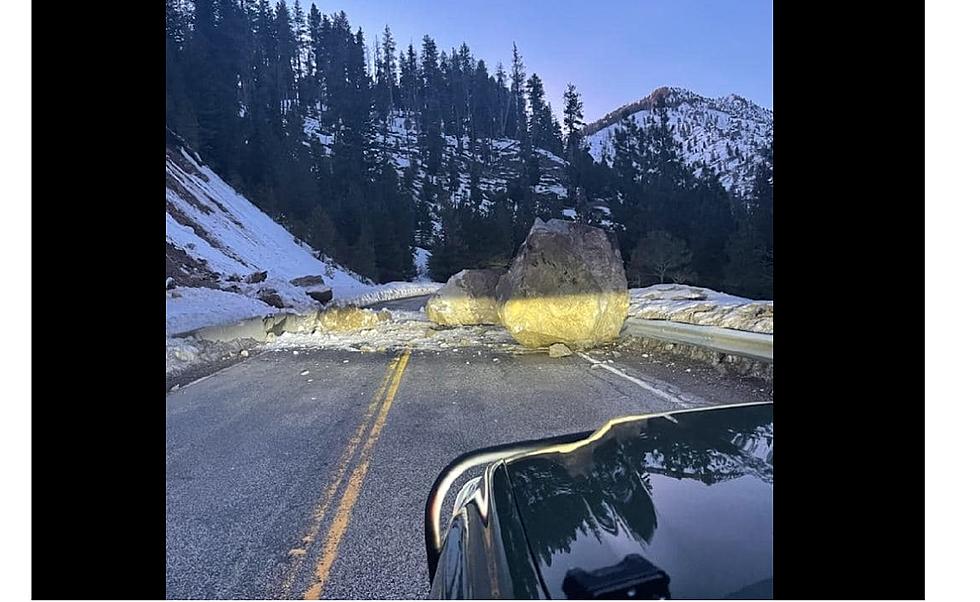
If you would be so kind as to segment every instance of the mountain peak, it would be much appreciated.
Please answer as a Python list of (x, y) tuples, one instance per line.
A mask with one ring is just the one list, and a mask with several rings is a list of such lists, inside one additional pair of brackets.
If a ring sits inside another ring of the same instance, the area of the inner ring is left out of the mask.
[(751, 184), (752, 167), (760, 160), (759, 150), (772, 141), (772, 111), (734, 93), (716, 98), (706, 97), (684, 88), (661, 86), (639, 100), (626, 104), (583, 128), (589, 151), (596, 160), (611, 160), (615, 153), (612, 143), (613, 134), (623, 120), (632, 116), (641, 124), (652, 118), (655, 107), (662, 101), (667, 108), (669, 121), (685, 161), (697, 171), (707, 167), (716, 172), (725, 187), (737, 193), (747, 192)]

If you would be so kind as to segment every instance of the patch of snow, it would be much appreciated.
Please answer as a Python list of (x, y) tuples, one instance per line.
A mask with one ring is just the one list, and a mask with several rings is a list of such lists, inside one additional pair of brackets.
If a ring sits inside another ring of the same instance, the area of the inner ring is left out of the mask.
[(431, 282), (428, 269), (428, 262), (431, 255), (431, 251), (418, 247), (414, 247), (414, 263), (416, 270), (415, 282)]
[(317, 138), (321, 145), (323, 145), (326, 155), (331, 154), (333, 139), (333, 134), (324, 134), (320, 129), (320, 125), (319, 120), (309, 117), (304, 117), (304, 132), (309, 136), (313, 136)]
[(551, 184), (542, 184), (535, 185), (535, 191), (539, 194), (552, 194), (561, 197), (567, 197), (567, 191), (566, 187), (560, 184), (553, 183)]
[(562, 166), (566, 165), (566, 161), (562, 158), (549, 151), (544, 149), (540, 148), (536, 149), (539, 154), (553, 161), (562, 165)]

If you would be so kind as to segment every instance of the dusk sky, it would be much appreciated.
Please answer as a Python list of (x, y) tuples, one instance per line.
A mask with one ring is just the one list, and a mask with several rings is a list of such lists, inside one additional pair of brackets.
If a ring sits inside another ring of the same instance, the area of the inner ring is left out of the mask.
[[(642, 98), (661, 85), (680, 86), (711, 98), (735, 93), (772, 109), (772, 42), (773, 10), (770, 0), (328, 0), (316, 2), (319, 11), (331, 14), (344, 9), (354, 30), (363, 28), (369, 47), (389, 24), (400, 52), (411, 42), (418, 48), (423, 35), (433, 36), (440, 51), (467, 42), (476, 58), (485, 60), (491, 73), (499, 60), (509, 72), (512, 43), (516, 41), (528, 74), (537, 73), (543, 80), (547, 96), (555, 110), (560, 112), (564, 87), (570, 81), (582, 92), (586, 121), (592, 121), (626, 103)], [(307, 11), (311, 0), (301, 2)]]

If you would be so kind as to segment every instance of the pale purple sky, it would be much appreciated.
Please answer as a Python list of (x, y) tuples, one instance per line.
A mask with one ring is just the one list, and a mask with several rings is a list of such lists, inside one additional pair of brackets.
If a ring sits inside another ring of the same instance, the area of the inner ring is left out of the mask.
[[(772, 0), (330, 0), (316, 2), (318, 10), (329, 15), (344, 9), (354, 30), (363, 28), (369, 47), (389, 24), (400, 52), (412, 41), (417, 50), (423, 35), (430, 34), (442, 51), (466, 41), (476, 58), (485, 60), (491, 73), (499, 60), (509, 69), (512, 42), (517, 43), (529, 75), (536, 72), (542, 78), (549, 102), (560, 112), (565, 84), (572, 81), (582, 93), (586, 120), (590, 122), (626, 103), (636, 101), (662, 85), (684, 87), (710, 98), (735, 93), (772, 109)], [(302, 0), (303, 10), (308, 10), (311, 0)]]

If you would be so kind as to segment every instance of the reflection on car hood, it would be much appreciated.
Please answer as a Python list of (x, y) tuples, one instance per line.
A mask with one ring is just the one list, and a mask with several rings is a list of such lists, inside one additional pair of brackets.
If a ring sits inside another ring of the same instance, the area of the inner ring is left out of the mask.
[(772, 597), (772, 517), (773, 439), (772, 404), (760, 404), (706, 409), (661, 416), (614, 421), (583, 442), (549, 448), (509, 460), (506, 466), (530, 546), (550, 597), (563, 598), (562, 583), (568, 571), (576, 567), (590, 571), (618, 564), (627, 554), (638, 553), (668, 574), (672, 598)]

